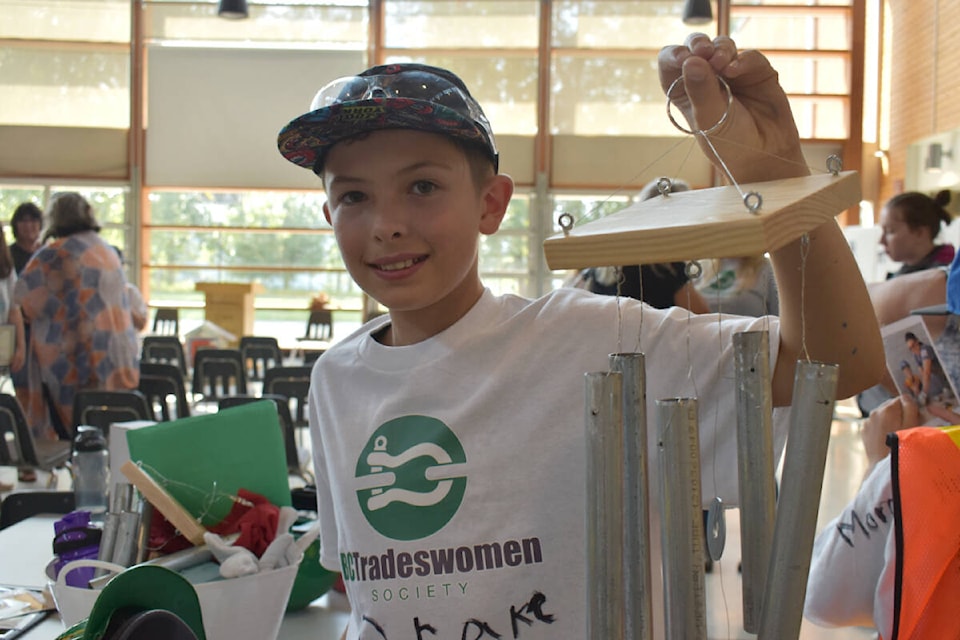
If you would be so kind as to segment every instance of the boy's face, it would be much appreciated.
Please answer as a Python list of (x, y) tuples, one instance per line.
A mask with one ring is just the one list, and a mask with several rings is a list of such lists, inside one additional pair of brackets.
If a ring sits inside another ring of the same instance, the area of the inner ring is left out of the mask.
[(467, 312), (483, 292), (477, 266), (478, 234), (493, 234), (498, 228), (512, 193), (512, 182), (507, 176), (489, 176), (482, 185), (475, 185), (466, 155), (445, 136), (416, 130), (383, 130), (335, 145), (327, 155), (323, 175), (328, 197), (323, 213), (333, 227), (347, 269), (362, 289), (390, 310), (394, 325), (409, 321), (428, 324), (436, 331), (443, 330)]

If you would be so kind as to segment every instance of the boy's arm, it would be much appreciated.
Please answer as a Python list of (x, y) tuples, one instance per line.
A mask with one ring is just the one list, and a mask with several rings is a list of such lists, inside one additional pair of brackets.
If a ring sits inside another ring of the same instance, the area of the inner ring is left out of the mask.
[[(796, 363), (799, 358), (840, 365), (837, 398), (847, 397), (878, 382), (885, 367), (879, 329), (864, 282), (846, 240), (835, 220), (808, 232), (809, 244), (799, 239), (770, 254), (779, 290), (781, 343), (773, 380), (773, 401), (779, 406), (790, 404)], [(683, 45), (663, 48), (659, 57), (661, 83), (665, 91), (681, 73), (684, 77), (669, 97), (683, 114), (694, 129), (707, 129), (718, 123), (728, 108), (727, 92), (716, 79), (718, 72), (728, 83), (734, 98), (724, 122), (709, 138), (738, 184), (802, 176), (809, 173), (800, 146), (800, 140), (787, 99), (768, 60), (757, 51), (738, 52), (732, 39), (722, 36), (711, 40), (703, 34), (692, 34)], [(718, 163), (711, 150), (700, 140), (701, 146), (712, 161)]]

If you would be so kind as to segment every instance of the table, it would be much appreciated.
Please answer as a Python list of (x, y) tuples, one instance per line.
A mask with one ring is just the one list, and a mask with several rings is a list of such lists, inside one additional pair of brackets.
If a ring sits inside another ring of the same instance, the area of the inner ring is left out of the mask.
[[(38, 589), (45, 587), (48, 581), (44, 569), (52, 557), (53, 523), (62, 516), (40, 515), (28, 519), (0, 531), (0, 584), (26, 587)], [(284, 618), (278, 640), (338, 640), (347, 622), (346, 608), (339, 594), (330, 594), (319, 599), (303, 610), (287, 614)], [(26, 640), (54, 640), (64, 629), (58, 615), (52, 615), (22, 636)]]

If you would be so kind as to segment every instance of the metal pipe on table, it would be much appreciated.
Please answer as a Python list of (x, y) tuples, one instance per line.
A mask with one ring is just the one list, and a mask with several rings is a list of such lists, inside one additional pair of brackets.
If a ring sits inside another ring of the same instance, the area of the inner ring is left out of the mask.
[(124, 511), (119, 514), (120, 518), (111, 560), (114, 564), (129, 567), (135, 564), (137, 555), (138, 532), (140, 528), (140, 513), (133, 511)]
[(641, 353), (620, 353), (610, 355), (611, 370), (622, 374), (623, 424), (623, 504), (624, 536), (623, 564), (625, 568), (624, 596), (625, 614), (625, 637), (629, 640), (653, 640), (652, 580), (650, 554), (649, 500), (646, 394), (645, 355)]
[(741, 536), (742, 598), (743, 626), (745, 631), (756, 633), (759, 626), (776, 514), (776, 494), (772, 428), (772, 397), (769, 349), (769, 335), (767, 331), (740, 332), (734, 335), (735, 371), (737, 395), (737, 430), (740, 530)]
[(587, 600), (587, 637), (608, 640), (619, 640), (623, 637), (624, 617), (623, 595), (624, 575), (622, 556), (623, 540), (623, 453), (622, 374), (613, 372), (585, 373), (586, 391), (586, 408), (585, 413), (587, 458), (586, 483)]
[(837, 365), (809, 362), (798, 362), (795, 375), (792, 408), (770, 559), (758, 636), (760, 640), (779, 640), (798, 637), (802, 621), (803, 608), (821, 495), (823, 476), (830, 435), (839, 369)]
[(669, 640), (707, 640), (703, 536), (701, 529), (702, 508), (700, 484), (698, 405), (696, 398), (674, 398), (657, 400), (657, 426), (659, 438), (661, 537), (663, 553), (664, 606), (665, 612), (665, 637)]

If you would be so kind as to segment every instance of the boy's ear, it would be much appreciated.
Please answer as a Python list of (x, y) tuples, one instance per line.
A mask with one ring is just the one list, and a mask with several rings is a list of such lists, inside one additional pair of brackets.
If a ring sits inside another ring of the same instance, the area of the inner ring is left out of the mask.
[(328, 201), (325, 201), (322, 207), (324, 217), (328, 224), (332, 225), (330, 213), (329, 208)]
[(491, 177), (484, 189), (483, 196), (484, 210), (481, 218), (479, 232), (485, 235), (490, 235), (496, 232), (501, 224), (513, 194), (514, 186), (513, 179), (504, 174), (498, 174)]

